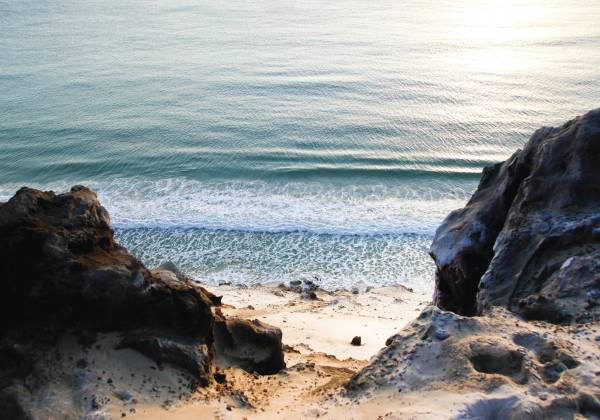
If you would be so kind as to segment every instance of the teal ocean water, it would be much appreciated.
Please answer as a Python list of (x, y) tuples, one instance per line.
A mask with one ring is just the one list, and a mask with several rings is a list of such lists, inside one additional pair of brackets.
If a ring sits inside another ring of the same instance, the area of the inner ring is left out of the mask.
[(403, 283), (423, 291), (431, 288), (434, 270), (426, 252), (436, 227), (450, 210), (462, 206), (475, 188), (482, 166), (505, 159), (541, 125), (557, 125), (600, 104), (600, 4), (596, 1), (516, 0), (504, 2), (466, 0), (444, 1), (247, 1), (118, 0), (0, 0), (0, 200), (8, 199), (23, 184), (61, 191), (78, 182), (94, 187), (112, 216), (118, 239), (151, 266), (169, 259), (206, 282), (263, 283), (317, 276), (326, 288)]

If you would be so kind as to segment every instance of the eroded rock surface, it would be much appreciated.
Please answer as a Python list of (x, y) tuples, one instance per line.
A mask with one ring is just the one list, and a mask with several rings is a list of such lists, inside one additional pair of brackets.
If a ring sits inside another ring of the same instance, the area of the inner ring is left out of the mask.
[(183, 336), (173, 334), (166, 331), (154, 331), (143, 330), (131, 332), (126, 334), (118, 345), (116, 349), (127, 348), (135, 349), (160, 364), (167, 363), (179, 367), (193, 375), (201, 386), (206, 386), (210, 384), (211, 370), (211, 363), (212, 355), (208, 346), (203, 342)]
[(465, 208), (452, 212), (438, 229), (431, 247), (431, 254), (437, 264), (435, 303), (441, 308), (468, 315), (482, 313), (491, 306), (503, 306), (530, 319), (546, 320), (557, 323), (588, 321), (600, 318), (600, 267), (597, 261), (600, 254), (600, 137), (600, 110), (594, 110), (557, 128), (543, 128), (536, 131), (524, 148), (505, 162), (485, 169), (478, 188)]
[(448, 417), (467, 418), (543, 418), (572, 419), (577, 415), (600, 416), (600, 401), (597, 394), (600, 389), (600, 355), (595, 338), (600, 332), (597, 324), (590, 326), (556, 326), (541, 322), (525, 322), (505, 309), (495, 308), (487, 317), (466, 317), (431, 306), (424, 310), (417, 319), (399, 333), (389, 338), (386, 346), (374, 357), (366, 368), (354, 375), (348, 385), (350, 391), (395, 387), (400, 399), (404, 393), (442, 390), (448, 393), (459, 395), (473, 394), (472, 399), (461, 397), (464, 407), (453, 414), (449, 409)]
[(543, 128), (535, 132), (525, 147), (503, 163), (484, 169), (478, 189), (464, 208), (452, 212), (438, 229), (430, 250), (437, 267), (434, 307), (429, 307), (411, 324), (386, 342), (386, 346), (347, 385), (351, 391), (379, 388), (395, 388), (402, 393), (439, 392), (455, 396), (455, 405), (448, 410), (448, 417), (479, 419), (549, 418), (554, 419), (600, 418), (600, 172), (600, 110), (596, 110), (556, 128)]

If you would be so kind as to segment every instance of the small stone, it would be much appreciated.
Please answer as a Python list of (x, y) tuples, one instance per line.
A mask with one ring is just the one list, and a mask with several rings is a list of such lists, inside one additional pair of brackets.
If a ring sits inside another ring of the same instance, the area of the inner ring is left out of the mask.
[(306, 291), (301, 294), (301, 298), (311, 300), (318, 300), (318, 297), (314, 291)]
[(77, 368), (82, 369), (86, 368), (88, 365), (87, 361), (84, 359), (79, 359), (78, 361), (77, 359), (76, 366)]
[(354, 294), (356, 295), (359, 294), (359, 290), (358, 287), (353, 287), (351, 291), (353, 295)]
[(121, 391), (117, 391), (114, 393), (116, 397), (120, 399), (121, 401), (128, 402), (133, 400), (133, 397), (131, 393), (126, 390), (119, 390)]
[(360, 336), (355, 336), (351, 341), (351, 345), (358, 346), (360, 346), (362, 341)]
[(441, 341), (442, 341), (448, 338), (450, 335), (446, 330), (442, 329), (437, 329), (435, 333), (435, 338)]
[(98, 410), (101, 406), (101, 405), (98, 401), (96, 396), (94, 395), (93, 394), (90, 404), (92, 410)]

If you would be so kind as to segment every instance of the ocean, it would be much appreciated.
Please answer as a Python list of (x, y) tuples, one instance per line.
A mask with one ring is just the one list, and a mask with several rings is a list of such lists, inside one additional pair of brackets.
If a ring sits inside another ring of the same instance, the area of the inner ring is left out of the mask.
[(5, 201), (23, 184), (62, 192), (74, 184), (85, 184), (96, 190), (112, 217), (117, 239), (151, 267), (170, 259), (202, 282), (269, 283), (309, 278), (329, 289), (401, 284), (426, 292), (432, 290), (434, 267), (427, 253), (435, 228), (450, 210), (463, 206), (476, 187), (482, 167), (508, 158), (541, 125), (557, 125), (600, 104), (600, 3), (596, 1), (432, 1), (305, 1), (61, 0), (0, 0), (0, 200)]

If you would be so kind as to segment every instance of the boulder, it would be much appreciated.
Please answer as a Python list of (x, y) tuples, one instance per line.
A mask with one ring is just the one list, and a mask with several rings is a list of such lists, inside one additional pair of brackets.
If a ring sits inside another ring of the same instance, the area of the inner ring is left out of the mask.
[(542, 128), (536, 131), (524, 148), (503, 163), (485, 168), (477, 190), (464, 208), (451, 213), (437, 230), (430, 252), (437, 265), (434, 303), (442, 308), (466, 315), (481, 314), (495, 306), (502, 306), (529, 319), (545, 320), (557, 323), (582, 322), (598, 319), (600, 315), (600, 266), (597, 262), (600, 254), (600, 141), (600, 109), (592, 111), (557, 128)]
[(282, 340), (282, 333), (280, 329), (257, 320), (249, 320), (234, 318), (228, 319), (218, 316), (215, 318), (214, 329), (215, 348), (218, 357), (226, 364), (238, 366), (248, 371), (263, 374), (275, 374), (286, 367), (284, 359)]
[(150, 271), (137, 259), (115, 242), (107, 211), (100, 205), (94, 192), (82, 186), (75, 186), (65, 195), (23, 187), (7, 202), (0, 205), (0, 329), (0, 418), (47, 417), (34, 415), (36, 404), (24, 402), (39, 390), (38, 397), (43, 400), (44, 386), (35, 386), (44, 375), (46, 367), (37, 362), (47, 354), (56, 353), (56, 347), (61, 338), (68, 334), (77, 335), (83, 348), (91, 346), (98, 331), (127, 331), (138, 328), (167, 330), (182, 338), (178, 341), (163, 339), (130, 340), (125, 343), (145, 353), (193, 372), (205, 386), (211, 356), (213, 317), (211, 307), (215, 299), (203, 289), (190, 282)]

